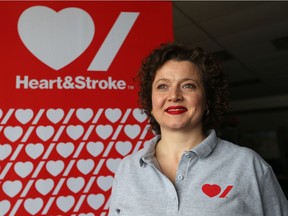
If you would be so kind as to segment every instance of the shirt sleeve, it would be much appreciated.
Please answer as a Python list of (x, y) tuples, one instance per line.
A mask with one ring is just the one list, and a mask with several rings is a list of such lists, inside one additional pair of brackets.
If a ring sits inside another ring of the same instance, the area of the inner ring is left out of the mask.
[(288, 216), (288, 202), (274, 173), (271, 167), (269, 167), (266, 173), (262, 176), (260, 180), (261, 198), (262, 199), (264, 215), (267, 216)]

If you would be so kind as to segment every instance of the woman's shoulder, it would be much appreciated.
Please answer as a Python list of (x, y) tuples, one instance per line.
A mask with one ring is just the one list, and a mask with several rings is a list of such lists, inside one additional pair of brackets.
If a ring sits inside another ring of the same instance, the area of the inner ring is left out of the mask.
[(234, 153), (240, 156), (258, 159), (260, 159), (262, 160), (261, 156), (255, 151), (252, 149), (245, 146), (240, 145), (223, 139), (219, 139), (218, 145), (217, 145), (221, 150), (222, 151), (228, 151), (232, 153)]
[(217, 152), (222, 155), (222, 156), (227, 158), (231, 163), (235, 163), (244, 165), (245, 167), (249, 167), (252, 169), (257, 170), (258, 174), (262, 173), (263, 174), (268, 171), (271, 167), (263, 158), (261, 155), (252, 149), (244, 146), (241, 146), (237, 144), (224, 140), (220, 140), (215, 150)]

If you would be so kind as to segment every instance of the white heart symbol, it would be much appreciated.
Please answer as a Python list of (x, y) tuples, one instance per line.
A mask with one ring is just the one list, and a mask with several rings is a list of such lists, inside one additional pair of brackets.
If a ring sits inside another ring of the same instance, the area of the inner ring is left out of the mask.
[(111, 176), (101, 176), (97, 178), (97, 184), (103, 191), (107, 191), (112, 187), (113, 181), (113, 177)]
[(87, 174), (93, 169), (94, 165), (94, 161), (91, 159), (86, 159), (88, 160), (82, 159), (80, 159), (77, 163), (77, 167), (80, 172), (86, 175)]
[(66, 158), (70, 156), (74, 150), (74, 144), (70, 142), (64, 143), (63, 142), (59, 143), (56, 147), (57, 151), (62, 157)]
[(148, 148), (150, 143), (149, 141), (145, 141), (143, 145), (145, 147), (143, 148)]
[(106, 165), (109, 170), (114, 173), (117, 171), (118, 166), (121, 161), (121, 160), (120, 158), (114, 159), (110, 158), (106, 161)]
[(24, 209), (25, 207), (26, 211), (33, 215), (37, 214), (42, 207), (43, 205), (43, 200), (41, 198), (37, 198), (33, 199), (34, 198), (27, 198), (29, 199), (25, 200), (24, 205)]
[(56, 160), (58, 161), (51, 161), (47, 162), (46, 167), (47, 170), (51, 175), (56, 176), (60, 174), (64, 168), (64, 162), (60, 160)]
[(69, 126), (68, 126), (66, 130), (69, 137), (73, 139), (74, 140), (80, 139), (78, 138), (83, 134), (84, 130), (83, 126), (79, 125), (73, 126), (75, 125), (71, 125)]
[(18, 109), (15, 113), (16, 119), (23, 124), (25, 124), (31, 120), (33, 116), (33, 111), (30, 109)]
[(57, 124), (62, 119), (64, 115), (64, 111), (61, 109), (49, 109), (46, 114), (47, 117), (52, 123)]
[(4, 145), (0, 145), (0, 160), (4, 160), (5, 159), (10, 155), (12, 151), (12, 147), (8, 144), (2, 144)]
[(124, 128), (124, 130), (127, 136), (131, 138), (132, 139), (136, 138), (139, 134), (141, 130), (140, 126), (138, 125), (126, 125)]
[(137, 108), (133, 110), (133, 115), (136, 120), (141, 123), (145, 121), (147, 118), (147, 116), (141, 109)]
[(85, 182), (84, 178), (80, 177), (76, 178), (70, 177), (67, 181), (67, 185), (70, 190), (75, 193), (78, 193), (83, 187), (85, 183)]
[(51, 179), (39, 179), (38, 181), (37, 179), (35, 186), (38, 192), (45, 196), (46, 195), (53, 189), (54, 185), (54, 181)]
[(57, 198), (56, 203), (59, 209), (66, 213), (67, 212), (71, 209), (74, 204), (75, 200), (73, 196), (59, 196), (61, 197)]
[(4, 135), (5, 133), (6, 138), (13, 142), (19, 139), (23, 132), (23, 129), (19, 126), (14, 126), (16, 127), (11, 126), (7, 126), (4, 130)]
[(39, 157), (43, 152), (44, 151), (44, 147), (43, 144), (37, 143), (38, 144), (34, 144), (30, 143), (31, 144), (28, 144), (25, 148), (26, 153), (33, 159), (35, 159)]
[(93, 156), (95, 157), (99, 155), (103, 150), (104, 148), (104, 144), (102, 142), (98, 141), (99, 142), (88, 142), (86, 147), (88, 152)]
[(14, 167), (15, 172), (21, 177), (24, 178), (26, 177), (32, 172), (33, 168), (34, 167), (32, 162), (17, 162)]
[(86, 213), (82, 213), (78, 215), (81, 216), (96, 216), (92, 213), (90, 213), (84, 214)]
[(122, 114), (121, 110), (117, 108), (113, 109), (109, 108), (105, 110), (105, 115), (108, 120), (113, 123), (117, 122), (120, 118)]
[(90, 207), (94, 209), (94, 210), (98, 210), (103, 204), (105, 200), (105, 198), (103, 194), (99, 194), (95, 195), (94, 194), (90, 194), (87, 199), (87, 201)]
[(93, 115), (93, 110), (89, 108), (85, 109), (79, 108), (78, 110), (77, 108), (76, 114), (77, 118), (84, 123), (88, 122), (92, 117)]
[(121, 154), (123, 156), (127, 155), (131, 150), (132, 148), (132, 143), (128, 141), (123, 142), (119, 141), (118, 141), (115, 146), (116, 146), (116, 148), (117, 152)]
[(111, 135), (113, 131), (113, 127), (110, 125), (98, 125), (96, 128), (96, 132), (98, 135), (99, 136), (103, 139), (105, 140), (106, 139)]
[(51, 126), (38, 126), (36, 130), (36, 135), (37, 133), (38, 137), (44, 141), (46, 141), (51, 138), (54, 133), (54, 128)]
[(4, 201), (0, 201), (0, 211), (1, 215), (3, 215), (4, 216), (9, 210), (11, 206), (10, 202), (7, 200), (2, 200)]
[(89, 14), (83, 10), (78, 8), (67, 8), (57, 12), (47, 7), (41, 6), (35, 6), (27, 9), (20, 16), (18, 23), (18, 32), (21, 39), (24, 44), (31, 53), (44, 63), (55, 70), (59, 70), (73, 61), (83, 53), (90, 44), (93, 38), (95, 30), (93, 21)]
[(17, 180), (13, 181), (8, 181), (4, 182), (2, 186), (3, 190), (8, 196), (12, 198), (19, 193), (22, 188), (22, 184), (21, 181)]

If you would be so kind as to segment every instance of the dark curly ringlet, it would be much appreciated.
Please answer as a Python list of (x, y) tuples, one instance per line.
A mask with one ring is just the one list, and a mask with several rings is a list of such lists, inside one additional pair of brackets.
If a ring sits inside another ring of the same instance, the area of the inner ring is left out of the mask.
[(206, 99), (209, 111), (205, 112), (203, 119), (203, 129), (205, 133), (210, 129), (217, 129), (219, 125), (222, 116), (229, 109), (228, 94), (228, 83), (224, 74), (220, 63), (210, 54), (204, 51), (200, 48), (190, 48), (178, 43), (166, 43), (155, 49), (142, 61), (142, 65), (136, 77), (139, 81), (140, 88), (138, 93), (139, 97), (139, 106), (149, 118), (149, 122), (155, 134), (161, 134), (160, 126), (151, 113), (152, 109), (152, 86), (157, 70), (169, 60), (183, 61), (187, 60), (198, 66), (200, 70), (205, 89)]

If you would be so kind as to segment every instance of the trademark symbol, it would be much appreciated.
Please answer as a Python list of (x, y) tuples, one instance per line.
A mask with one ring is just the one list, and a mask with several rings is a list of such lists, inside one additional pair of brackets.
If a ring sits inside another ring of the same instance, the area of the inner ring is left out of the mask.
[(132, 90), (136, 87), (133, 86), (128, 86), (128, 89)]

